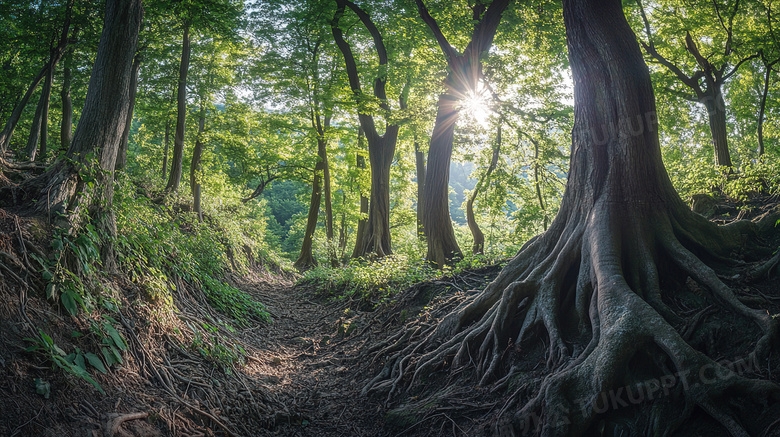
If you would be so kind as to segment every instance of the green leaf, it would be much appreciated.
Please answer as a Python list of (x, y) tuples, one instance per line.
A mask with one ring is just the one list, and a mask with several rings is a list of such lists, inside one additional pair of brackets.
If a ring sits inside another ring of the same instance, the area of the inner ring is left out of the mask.
[(115, 346), (122, 350), (126, 350), (126, 346), (123, 339), (119, 333), (114, 327), (109, 324), (103, 324), (106, 331), (110, 336), (113, 339)]
[(78, 353), (75, 358), (74, 364), (85, 371), (86, 371), (86, 364), (84, 355), (80, 353)]
[(105, 393), (101, 386), (90, 376), (88, 372), (78, 367), (74, 366), (72, 369), (74, 374), (79, 377), (85, 380), (94, 386), (100, 393), (105, 394)]
[(61, 299), (63, 305), (66, 309), (71, 315), (76, 316), (78, 312), (78, 307), (74, 299), (70, 290), (67, 290), (62, 294)]
[(118, 363), (118, 362), (115, 358), (110, 350), (106, 347), (102, 347), (101, 352), (108, 366)]
[(114, 346), (112, 346), (114, 345), (110, 346), (111, 351), (117, 363), (121, 364), (123, 361), (121, 354), (118, 349)]
[(107, 370), (102, 361), (98, 356), (88, 351), (84, 356), (90, 364), (103, 374), (107, 373)]
[(51, 246), (54, 251), (58, 251), (62, 250), (63, 246), (62, 240), (58, 238), (53, 240), (52, 239)]

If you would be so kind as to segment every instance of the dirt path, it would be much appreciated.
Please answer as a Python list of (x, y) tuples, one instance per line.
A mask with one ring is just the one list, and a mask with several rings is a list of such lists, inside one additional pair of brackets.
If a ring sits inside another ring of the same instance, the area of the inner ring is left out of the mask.
[(242, 287), (266, 305), (273, 318), (273, 323), (249, 329), (261, 349), (254, 351), (244, 370), (247, 376), (263, 380), (273, 397), (285, 406), (287, 411), (277, 415), (275, 428), (257, 433), (263, 435), (308, 436), (377, 436), (386, 434), (381, 427), (381, 406), (362, 397), (359, 393), (368, 375), (361, 375), (358, 353), (360, 346), (367, 340), (356, 335), (363, 329), (357, 327), (350, 338), (339, 332), (339, 327), (349, 323), (365, 323), (372, 317), (373, 313), (357, 313), (342, 304), (328, 302), (318, 298), (286, 281), (276, 279), (249, 283)]

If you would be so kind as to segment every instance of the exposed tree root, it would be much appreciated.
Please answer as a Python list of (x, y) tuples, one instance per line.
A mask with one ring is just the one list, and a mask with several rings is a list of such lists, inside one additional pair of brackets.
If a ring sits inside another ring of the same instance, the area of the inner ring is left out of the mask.
[[(765, 310), (747, 307), (704, 260), (720, 265), (755, 233), (756, 224), (744, 223), (724, 229), (692, 216), (688, 211), (677, 214), (663, 207), (638, 208), (634, 205), (609, 204), (594, 208), (586, 218), (574, 213), (569, 220), (557, 220), (549, 232), (528, 243), (483, 292), (469, 299), (432, 327), (417, 326), (393, 337), (377, 355), (387, 357), (383, 371), (364, 388), (364, 393), (388, 391), (388, 401), (406, 384), (411, 385), (444, 366), (453, 369), (473, 368), (481, 387), (499, 378), (509, 365), (506, 352), (514, 348), (521, 353), (537, 339), (546, 337), (548, 374), (535, 396), (513, 414), (497, 420), (495, 431), (500, 434), (508, 429), (547, 436), (581, 435), (602, 416), (621, 407), (651, 401), (652, 410), (641, 434), (667, 435), (688, 419), (697, 407), (708, 414), (734, 436), (749, 435), (723, 400), (735, 395), (755, 399), (780, 399), (780, 386), (765, 380), (748, 378), (694, 349), (685, 341), (712, 309), (707, 306), (688, 324), (664, 302), (673, 298), (673, 287), (662, 286), (660, 281), (689, 276), (708, 291), (709, 301), (721, 309), (753, 321), (763, 332), (748, 360), (765, 361), (777, 341), (780, 325)], [(677, 406), (676, 421), (667, 419), (672, 404)], [(634, 397), (630, 403), (624, 399), (630, 389)], [(642, 372), (636, 370), (638, 360), (642, 365)]]

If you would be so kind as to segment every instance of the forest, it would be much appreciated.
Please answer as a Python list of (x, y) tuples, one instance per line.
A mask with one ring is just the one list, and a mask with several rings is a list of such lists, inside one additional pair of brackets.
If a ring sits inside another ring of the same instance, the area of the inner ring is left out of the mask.
[(780, 436), (780, 36), (780, 5), (768, 0), (1, 0), (0, 22), (0, 294), (0, 435), (15, 436), (712, 436)]

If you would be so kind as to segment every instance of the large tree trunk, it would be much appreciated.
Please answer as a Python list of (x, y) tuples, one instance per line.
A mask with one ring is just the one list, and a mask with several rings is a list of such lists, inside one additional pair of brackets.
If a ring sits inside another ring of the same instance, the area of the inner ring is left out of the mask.
[(475, 91), (482, 76), (482, 66), (481, 59), (491, 47), (492, 43), (503, 13), (512, 0), (493, 0), (488, 7), (482, 2), (478, 2), (472, 7), (473, 20), (477, 22), (470, 41), (463, 54), (459, 54), (444, 36), (436, 21), (429, 13), (422, 0), (416, 0), (420, 15), (432, 32), (448, 62), (449, 72), (444, 84), (446, 90), (439, 98), (437, 115), (430, 143), (424, 190), (424, 203), (423, 225), (428, 243), (427, 260), (439, 269), (454, 260), (462, 257), (462, 253), (457, 242), (449, 213), (449, 169), (451, 158), (455, 125), (459, 116), (458, 101), (470, 91)]
[(25, 183), (21, 188), (23, 194), (19, 200), (31, 204), (40, 212), (55, 217), (59, 214), (68, 218), (70, 227), (78, 228), (87, 217), (94, 221), (97, 229), (108, 238), (103, 241), (101, 249), (104, 269), (110, 270), (114, 268), (111, 237), (116, 235), (116, 227), (112, 204), (114, 182), (113, 172), (122, 131), (126, 122), (129, 103), (129, 86), (133, 56), (136, 49), (143, 11), (140, 0), (107, 0), (104, 24), (83, 110), (71, 144), (66, 153), (65, 157), (40, 176)]
[[(455, 369), (473, 366), (481, 387), (518, 369), (534, 369), (538, 364), (537, 347), (547, 348), (547, 375), (530, 382), (526, 389), (516, 391), (495, 418), (495, 434), (528, 433), (547, 436), (612, 435), (669, 435), (699, 408), (734, 435), (760, 435), (753, 422), (739, 421), (731, 415), (737, 397), (759, 403), (778, 390), (777, 384), (737, 375), (689, 344), (685, 332), (699, 326), (668, 306), (680, 288), (674, 286), (688, 276), (704, 288), (699, 310), (716, 303), (723, 310), (756, 323), (761, 333), (753, 351), (761, 364), (778, 336), (778, 323), (766, 311), (748, 308), (705, 262), (725, 268), (732, 251), (742, 246), (747, 236), (773, 228), (776, 216), (757, 224), (747, 221), (722, 228), (691, 212), (676, 193), (663, 166), (657, 130), (656, 109), (650, 77), (635, 38), (623, 14), (620, 0), (564, 0), (564, 15), (574, 87), (575, 117), (569, 176), (560, 211), (546, 232), (528, 242), (484, 291), (468, 299), (438, 322), (426, 314), (426, 325), (397, 336), (412, 339), (405, 348), (386, 359), (385, 370), (365, 387), (364, 392), (383, 389), (394, 393), (405, 373), (413, 372), (411, 384), (446, 364)], [(690, 384), (667, 385), (662, 402), (651, 397), (622, 410), (615, 400), (612, 407), (601, 408), (627, 388), (641, 386), (655, 375), (691, 375)], [(519, 410), (508, 407), (518, 401), (526, 403)], [(399, 350), (391, 337), (387, 351)], [(768, 411), (762, 423), (774, 421)], [(627, 427), (625, 414), (630, 414), (631, 429)], [(729, 377), (710, 378), (712, 373)]]
[(358, 252), (358, 256), (374, 255), (378, 257), (382, 257), (392, 254), (389, 219), (390, 215), (390, 169), (394, 154), (398, 128), (391, 126), (383, 137), (374, 139), (373, 147), (369, 138), (369, 159), (371, 171), (371, 187), (368, 218), (361, 248)]
[(707, 110), (709, 123), (715, 154), (715, 161), (716, 165), (730, 167), (732, 166), (728, 144), (727, 120), (726, 108), (720, 85), (712, 85), (712, 95), (702, 100)]
[(135, 103), (137, 91), (138, 76), (140, 68), (141, 58), (141, 54), (136, 54), (133, 61), (129, 93), (129, 108), (125, 125), (122, 135), (117, 158), (115, 170), (122, 170), (126, 168), (127, 162), (127, 156), (129, 140), (129, 135), (132, 124)]
[(468, 226), (472, 234), (473, 241), (472, 248), (472, 254), (484, 254), (484, 243), (485, 239), (484, 235), (475, 219), (474, 208), (474, 204), (477, 197), (484, 184), (489, 184), (490, 178), (497, 165), (500, 154), (501, 144), (502, 140), (501, 135), (501, 125), (498, 124), (496, 138), (492, 150), (491, 161), (487, 170), (480, 178), (473, 191), (471, 192), (467, 201), (466, 213)]
[[(389, 220), (390, 209), (389, 205), (390, 175), (390, 167), (395, 151), (400, 125), (386, 123), (383, 136), (378, 133), (373, 115), (366, 113), (358, 113), (360, 125), (368, 144), (371, 173), (371, 190), (368, 217), (365, 228), (359, 231), (360, 235), (353, 251), (352, 257), (363, 257), (370, 256), (383, 257), (392, 253)], [(343, 33), (339, 26), (340, 19), (347, 6), (355, 12), (372, 37), (379, 62), (380, 70), (388, 64), (387, 52), (381, 33), (366, 12), (349, 0), (337, 0), (337, 9), (332, 22), (332, 31), (336, 42), (344, 58), (351, 88), (358, 102), (362, 92), (357, 66), (350, 46), (343, 37)], [(380, 109), (390, 111), (386, 94), (386, 73), (381, 73), (374, 79), (374, 96), (379, 102)], [(408, 80), (401, 93), (400, 106), (405, 109), (409, 85)]]
[[(449, 211), (449, 171), (451, 159), (455, 126), (459, 115), (458, 100), (449, 84), (450, 90), (439, 97), (437, 116), (431, 138), (427, 163), (425, 183), (423, 190), (423, 227), (425, 231), (428, 245), (426, 258), (438, 268), (442, 267), (455, 259), (463, 257), (455, 236)], [(452, 80), (453, 72), (451, 72), (447, 80), (448, 85)]]
[(177, 116), (174, 140), (174, 145), (173, 154), (170, 166), (170, 174), (166, 188), (166, 192), (174, 192), (178, 191), (182, 175), (184, 143), (187, 105), (187, 77), (190, 60), (190, 24), (185, 22), (182, 41), (182, 53), (181, 57), (177, 93)]

